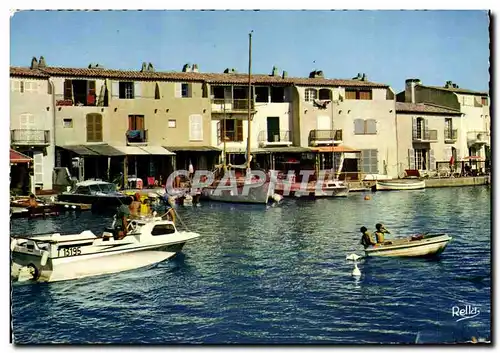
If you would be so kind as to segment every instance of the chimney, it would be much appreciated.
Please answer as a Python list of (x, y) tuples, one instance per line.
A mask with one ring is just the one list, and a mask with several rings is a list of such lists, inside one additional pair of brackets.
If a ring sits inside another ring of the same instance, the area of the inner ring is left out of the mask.
[(91, 62), (88, 66), (89, 70), (90, 69), (94, 68), (94, 64), (92, 63)]
[(223, 72), (227, 74), (228, 73), (230, 73), (230, 69), (228, 68), (226, 68)]
[(453, 82), (451, 81), (446, 81), (446, 83), (444, 87), (445, 88), (451, 88), (453, 84)]
[(231, 71), (231, 73), (237, 73), (237, 70), (234, 68), (232, 68)]
[(365, 73), (363, 73), (361, 80), (362, 81), (367, 81), (367, 77)]
[(199, 72), (198, 67), (198, 65), (197, 64), (193, 64), (192, 68), (192, 72)]
[(420, 85), (421, 81), (418, 79), (407, 79), (405, 82), (405, 102), (407, 102), (416, 103), (415, 86)]
[(38, 62), (36, 58), (37, 57), (33, 57), (31, 61), (31, 64), (30, 69), (37, 69), (38, 67)]
[(44, 58), (42, 55), (39, 60), (38, 67), (40, 68), (44, 68), (46, 67), (46, 63)]
[(147, 70), (147, 65), (145, 61), (144, 63), (143, 61), (142, 66), (140, 71), (142, 72), (146, 72)]
[(191, 72), (191, 65), (188, 63), (184, 65), (182, 71), (183, 72)]
[(278, 76), (278, 68), (275, 66), (273, 66), (272, 72), (272, 76)]
[(310, 71), (309, 78), (315, 78), (316, 76), (316, 71), (312, 71), (311, 73)]
[(283, 71), (282, 78), (284, 79), (288, 77), (288, 75), (286, 71)]
[(155, 70), (153, 64), (149, 62), (147, 67), (147, 71), (150, 72), (154, 72)]

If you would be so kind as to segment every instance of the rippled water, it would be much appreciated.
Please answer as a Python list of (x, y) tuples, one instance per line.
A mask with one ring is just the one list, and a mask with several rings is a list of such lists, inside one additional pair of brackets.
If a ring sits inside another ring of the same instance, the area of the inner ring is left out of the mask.
[[(152, 267), (112, 275), (48, 284), (12, 285), (13, 334), (15, 343), (282, 343), (326, 343), (335, 344), (439, 342), (467, 341), (473, 336), (490, 338), (491, 263), (490, 248), (491, 191), (489, 187), (465, 187), (402, 192), (378, 192), (365, 201), (363, 193), (352, 194), (348, 198), (312, 201), (287, 199), (280, 207), (264, 209), (256, 206), (217, 204), (205, 204), (200, 208), (178, 210), (189, 229), (202, 233), (203, 238), (188, 244), (177, 257)], [(422, 231), (446, 232), (454, 238), (439, 260), (395, 259), (371, 258), (360, 263), (361, 279), (350, 276), (353, 265), (345, 260), (346, 255), (355, 252), (361, 254), (358, 230), (363, 224), (372, 229), (377, 222), (382, 222), (395, 234), (411, 234)], [(22, 234), (49, 231), (78, 232), (87, 229), (99, 232), (111, 219), (83, 213), (79, 216), (67, 215), (43, 221), (12, 220), (12, 234)], [(481, 313), (474, 318), (457, 322), (457, 317), (452, 317), (452, 306), (476, 306)]]

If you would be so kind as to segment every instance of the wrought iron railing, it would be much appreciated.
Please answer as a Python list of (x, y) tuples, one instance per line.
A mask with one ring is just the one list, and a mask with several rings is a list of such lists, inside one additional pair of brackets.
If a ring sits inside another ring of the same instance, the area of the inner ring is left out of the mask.
[(456, 129), (451, 129), (449, 130), (445, 130), (444, 133), (444, 139), (447, 140), (457, 140), (458, 136), (458, 130)]
[(309, 134), (309, 142), (316, 141), (342, 141), (342, 130), (321, 130), (315, 129), (317, 130), (311, 130)]
[[(248, 99), (212, 99), (211, 104), (212, 102), (212, 112), (221, 112), (248, 111), (249, 106), (248, 103)], [(254, 108), (254, 101), (252, 100), (249, 102), (251, 103), (250, 108), (252, 111)]]
[(438, 131), (436, 130), (420, 129), (416, 129), (418, 130), (413, 130), (413, 140), (416, 141), (437, 141)]
[(259, 132), (258, 139), (259, 142), (267, 142), (271, 143), (278, 142), (291, 142), (290, 139), (290, 131), (286, 130), (263, 130)]
[(148, 139), (147, 130), (128, 130), (126, 133), (126, 138), (127, 144), (147, 143)]

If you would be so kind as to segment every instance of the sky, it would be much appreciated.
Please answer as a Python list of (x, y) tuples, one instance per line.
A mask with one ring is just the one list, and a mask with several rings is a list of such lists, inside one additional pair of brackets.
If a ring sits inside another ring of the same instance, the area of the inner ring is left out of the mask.
[(364, 72), (370, 81), (388, 84), (397, 92), (403, 90), (406, 78), (419, 78), (423, 84), (443, 86), (449, 79), (463, 88), (487, 92), (489, 85), (489, 19), (487, 11), (312, 11), (161, 11), (157, 10), (139, 11), (116, 11), (19, 11), (10, 20), (10, 66), (29, 66), (32, 57), (44, 56), (48, 66), (86, 67), (91, 63), (98, 63), (107, 68), (140, 70), (142, 62), (151, 62), (157, 71), (180, 71), (185, 63), (197, 64), (201, 72), (222, 72), (226, 68), (234, 68), (239, 72), (248, 72), (248, 33), (253, 29), (252, 46), (252, 73), (270, 74), (274, 65), (291, 76), (308, 76), (312, 70), (322, 70), (327, 78), (350, 78)]

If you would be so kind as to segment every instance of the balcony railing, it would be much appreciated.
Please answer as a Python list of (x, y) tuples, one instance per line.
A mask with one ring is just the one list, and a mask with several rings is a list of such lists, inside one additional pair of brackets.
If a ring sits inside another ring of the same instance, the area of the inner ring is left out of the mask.
[(128, 145), (140, 144), (144, 144), (148, 142), (147, 135), (147, 130), (128, 130), (126, 133), (126, 140)]
[(476, 145), (482, 145), (489, 144), (490, 142), (490, 133), (487, 131), (469, 131), (467, 134), (467, 142), (469, 146)]
[(413, 141), (428, 142), (436, 142), (438, 139), (438, 131), (436, 130), (432, 130), (422, 129), (420, 130), (413, 130)]
[(105, 101), (104, 96), (91, 95), (83, 96), (85, 95), (75, 97), (70, 99), (67, 98), (63, 95), (55, 95), (56, 106), (107, 106), (107, 102)]
[(290, 131), (286, 130), (274, 130), (269, 131), (267, 130), (263, 130), (259, 132), (258, 141), (261, 146), (272, 145), (291, 145), (292, 143), (290, 139)]
[(50, 144), (50, 130), (22, 129), (15, 129), (11, 131), (11, 143), (17, 145), (46, 145)]
[(445, 130), (444, 133), (444, 138), (445, 142), (454, 142), (457, 140), (458, 136), (458, 130), (456, 129), (453, 129), (449, 130)]
[(309, 145), (327, 144), (338, 143), (342, 142), (342, 130), (311, 130), (309, 134)]
[[(212, 113), (224, 113), (224, 111), (228, 113), (235, 112), (247, 112), (249, 107), (248, 104), (248, 99), (212, 99)], [(252, 100), (250, 102), (251, 104), (250, 108), (253, 112), (254, 108), (254, 103)]]

